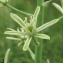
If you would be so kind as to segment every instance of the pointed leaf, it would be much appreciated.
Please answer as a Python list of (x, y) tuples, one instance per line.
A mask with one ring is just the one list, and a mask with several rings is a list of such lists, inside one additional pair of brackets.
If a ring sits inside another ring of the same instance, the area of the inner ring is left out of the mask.
[(29, 45), (31, 41), (32, 38), (30, 37), (28, 37), (24, 44), (23, 49), (23, 51), (27, 51), (29, 47)]
[(63, 10), (60, 5), (56, 4), (57, 3), (52, 3), (52, 5), (56, 8), (63, 14)]
[(44, 24), (36, 29), (37, 32), (41, 32), (40, 31), (45, 29), (53, 25), (58, 22), (61, 18), (63, 18), (63, 16), (61, 17), (57, 18), (59, 19), (55, 19), (51, 21)]
[(16, 14), (10, 13), (10, 15), (12, 18), (13, 19), (22, 27), (24, 28), (25, 26), (25, 24), (23, 20), (18, 16)]
[(9, 48), (6, 52), (4, 60), (4, 63), (7, 63), (8, 62), (8, 58), (10, 50)]
[(34, 36), (40, 38), (45, 39), (49, 39), (50, 41), (50, 37), (48, 35), (44, 34), (37, 34)]

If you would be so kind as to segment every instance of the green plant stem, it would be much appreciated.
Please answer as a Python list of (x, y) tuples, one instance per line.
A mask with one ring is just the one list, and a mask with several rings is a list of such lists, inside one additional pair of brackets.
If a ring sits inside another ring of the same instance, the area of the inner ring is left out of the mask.
[(63, 0), (61, 0), (61, 5), (63, 10)]
[(30, 16), (34, 14), (30, 14), (28, 13), (17, 9), (8, 4), (4, 4), (11, 9), (12, 9), (26, 16)]
[[(38, 40), (40, 44), (39, 46), (35, 46), (35, 63), (42, 63), (42, 50), (43, 40), (38, 39)], [(41, 8), (40, 15), (39, 13), (38, 21), (41, 21), (37, 23), (39, 23), (39, 25), (38, 26), (43, 24), (44, 20), (44, 7), (41, 6), (44, 1), (45, 0), (37, 0), (37, 6), (40, 6)], [(42, 31), (41, 33), (43, 33)]]

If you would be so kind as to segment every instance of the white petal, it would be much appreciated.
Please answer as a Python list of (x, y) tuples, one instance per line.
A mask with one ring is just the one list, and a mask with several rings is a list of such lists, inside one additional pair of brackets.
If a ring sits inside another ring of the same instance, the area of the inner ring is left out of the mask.
[(52, 3), (55, 8), (57, 8), (63, 15), (63, 10), (60, 5), (56, 4), (57, 3)]
[(8, 61), (8, 57), (10, 50), (9, 48), (6, 52), (4, 60), (4, 63), (7, 63)]
[(49, 6), (47, 5), (52, 1), (50, 0), (51, 1), (47, 1), (43, 3), (42, 2), (42, 6), (47, 7), (45, 6)]
[(35, 11), (32, 19), (31, 20), (30, 24), (31, 24), (35, 27), (36, 27), (37, 19), (38, 15), (40, 11), (40, 6), (37, 6), (36, 10)]
[(34, 13), (33, 18), (37, 18), (40, 11), (40, 6), (37, 6), (37, 7)]
[(56, 23), (62, 18), (63, 18), (63, 16), (61, 17), (60, 17), (57, 19), (55, 19), (51, 21), (44, 24), (36, 29), (37, 32), (41, 32), (40, 31), (45, 29), (51, 26)]
[(6, 39), (15, 40), (20, 40), (22, 39), (11, 37), (6, 37)]
[(23, 51), (27, 51), (32, 38), (30, 37), (28, 37), (24, 44), (23, 49)]
[(18, 42), (18, 46), (19, 46), (24, 42), (20, 42), (19, 44)]
[(6, 28), (11, 31), (15, 31), (15, 30), (11, 28)]
[(50, 41), (50, 37), (48, 35), (44, 34), (37, 34), (34, 36), (40, 38), (45, 39), (49, 39)]
[(23, 35), (23, 36), (27, 34), (24, 32), (12, 31), (7, 31), (3, 34), (14, 35)]
[(22, 19), (15, 14), (11, 13), (10, 14), (10, 15), (20, 26), (28, 32), (28, 34), (32, 33), (25, 27), (27, 27)]
[(0, 0), (1, 2), (5, 3), (5, 0)]
[(42, 6), (47, 7), (48, 5), (52, 0), (48, 1), (47, 1), (43, 3), (42, 2)]
[(50, 63), (49, 59), (47, 59), (47, 63)]
[(24, 28), (25, 26), (25, 24), (23, 20), (18, 16), (16, 14), (10, 13), (10, 15), (20, 26)]

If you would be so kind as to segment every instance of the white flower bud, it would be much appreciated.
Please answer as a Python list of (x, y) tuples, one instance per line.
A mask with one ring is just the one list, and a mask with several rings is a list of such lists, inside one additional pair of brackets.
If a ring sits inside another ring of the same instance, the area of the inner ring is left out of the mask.
[(52, 3), (55, 8), (57, 8), (63, 15), (63, 10), (61, 6), (55, 3)]

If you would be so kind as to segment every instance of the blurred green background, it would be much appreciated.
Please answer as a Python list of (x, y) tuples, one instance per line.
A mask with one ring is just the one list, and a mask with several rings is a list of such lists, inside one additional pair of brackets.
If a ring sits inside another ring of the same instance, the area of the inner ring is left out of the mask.
[[(4, 35), (4, 33), (7, 29), (9, 27), (14, 29), (18, 29), (17, 28), (19, 25), (11, 19), (10, 15), (11, 11), (13, 13), (15, 13), (21, 17), (22, 17), (23, 20), (24, 18), (24, 16), (17, 12), (16, 12), (13, 10), (7, 7), (4, 6), (0, 8), (0, 62), (1, 63), (1, 61), (3, 61), (4, 56), (7, 49), (10, 48), (11, 48), (11, 50), (8, 63), (31, 63), (35, 62), (32, 60), (28, 51), (27, 52), (23, 52), (22, 47), (23, 46), (19, 46), (18, 48), (17, 44), (20, 43), (16, 41), (6, 40), (6, 35)], [(50, 42), (49, 40), (44, 40), (43, 45), (43, 54), (42, 52), (43, 56), (42, 54), (43, 61), (41, 62), (46, 63), (46, 59), (49, 59), (50, 61), (50, 63), (63, 63), (63, 18), (61, 21), (54, 25), (44, 30), (44, 33), (48, 34), (51, 38)], [(9, 0), (9, 2), (8, 3), (13, 6), (19, 9), (33, 14), (36, 8), (37, 2), (37, 0)], [(56, 9), (51, 5), (53, 4), (49, 4), (49, 6), (45, 8), (45, 12), (44, 23), (45, 23), (51, 20), (59, 17), (63, 15)], [(30, 46), (32, 50), (33, 52), (34, 50), (34, 46), (33, 42)], [(53, 2), (55, 2), (61, 5), (60, 2), (60, 0), (53, 0)], [(40, 23), (39, 21), (38, 25)]]

